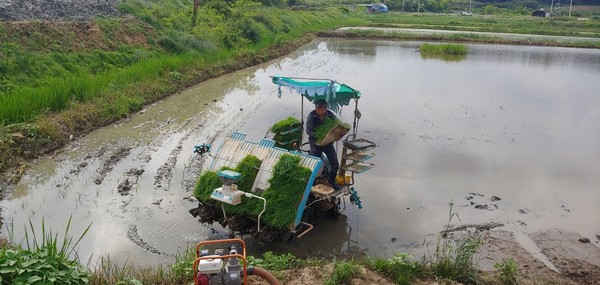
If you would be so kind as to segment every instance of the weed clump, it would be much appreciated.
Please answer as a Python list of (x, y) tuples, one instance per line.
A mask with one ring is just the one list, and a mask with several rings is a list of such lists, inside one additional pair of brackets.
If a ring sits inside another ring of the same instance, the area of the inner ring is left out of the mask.
[(377, 258), (372, 258), (367, 261), (367, 267), (378, 272), (384, 273), (398, 284), (411, 284), (413, 280), (423, 277), (426, 269), (425, 264), (412, 260), (412, 255), (405, 253), (395, 253), (393, 257), (389, 259)]
[(496, 278), (503, 284), (508, 285), (514, 285), (518, 284), (517, 280), (518, 272), (518, 264), (512, 259), (505, 259), (501, 261), (494, 264), (494, 268), (497, 270), (495, 274)]
[(343, 261), (335, 263), (333, 270), (333, 272), (331, 276), (325, 280), (324, 284), (327, 285), (346, 284), (350, 284), (350, 280), (355, 277), (360, 277), (362, 274), (359, 268), (355, 262), (351, 260), (352, 261)]

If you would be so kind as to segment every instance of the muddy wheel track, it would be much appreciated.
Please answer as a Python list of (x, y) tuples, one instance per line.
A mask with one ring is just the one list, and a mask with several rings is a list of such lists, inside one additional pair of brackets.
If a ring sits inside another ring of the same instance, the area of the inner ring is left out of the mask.
[(138, 233), (137, 226), (135, 225), (129, 225), (127, 233), (127, 237), (138, 246), (141, 248), (154, 254), (172, 257), (173, 255), (165, 253), (154, 247), (150, 245), (141, 238)]

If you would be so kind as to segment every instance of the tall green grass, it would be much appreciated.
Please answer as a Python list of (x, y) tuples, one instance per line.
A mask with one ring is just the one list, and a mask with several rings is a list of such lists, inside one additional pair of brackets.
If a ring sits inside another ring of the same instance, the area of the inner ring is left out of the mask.
[(435, 277), (445, 279), (453, 280), (468, 284), (477, 284), (479, 275), (476, 264), (476, 258), (480, 253), (479, 251), (483, 243), (482, 239), (478, 236), (474, 234), (468, 234), (462, 238), (452, 239), (447, 232), (451, 229), (451, 223), (454, 218), (459, 219), (458, 213), (453, 212), (453, 203), (449, 203), (450, 207), (448, 217), (448, 223), (445, 230), (439, 235), (436, 244), (426, 244), (427, 253), (426, 258), (429, 269)]
[(101, 257), (97, 265), (89, 264), (89, 266), (93, 268), (90, 274), (88, 285), (102, 285), (115, 284), (122, 285), (155, 284), (193, 284), (193, 263), (196, 257), (195, 248), (192, 247), (181, 253), (176, 254), (174, 263), (165, 266), (161, 265), (155, 266), (138, 267), (134, 263), (127, 261), (123, 264), (112, 261), (110, 257)]
[(55, 112), (65, 109), (72, 102), (85, 102), (102, 96), (116, 88), (129, 85), (138, 82), (152, 80), (162, 77), (171, 72), (192, 64), (198, 64), (204, 61), (199, 54), (190, 53), (181, 55), (169, 55), (157, 58), (152, 58), (135, 64), (129, 67), (98, 75), (84, 74), (62, 78), (55, 78), (47, 81), (43, 87), (26, 87), (0, 96), (0, 122), (7, 124), (26, 122), (45, 112)]

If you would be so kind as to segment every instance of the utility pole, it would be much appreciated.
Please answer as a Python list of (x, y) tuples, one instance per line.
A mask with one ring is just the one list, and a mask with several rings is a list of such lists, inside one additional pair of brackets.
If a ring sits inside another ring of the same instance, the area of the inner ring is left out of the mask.
[(551, 5), (550, 12), (549, 16), (552, 17), (553, 5), (554, 0), (552, 0)]
[(472, 13), (472, 10), (471, 12), (472, 8), (472, 0), (470, 0), (469, 11), (469, 13)]
[(570, 1), (569, 13), (569, 17), (571, 17), (572, 4), (573, 0)]

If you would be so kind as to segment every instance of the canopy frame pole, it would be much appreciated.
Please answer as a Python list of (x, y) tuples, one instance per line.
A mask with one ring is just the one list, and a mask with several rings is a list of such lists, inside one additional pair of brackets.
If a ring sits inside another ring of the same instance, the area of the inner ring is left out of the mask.
[(301, 116), (300, 114), (301, 120), (301, 130), (300, 141), (298, 147), (299, 151), (302, 145), (303, 141), (304, 124), (304, 105), (303, 107), (304, 100), (304, 96), (302, 95), (300, 96), (301, 100)]
[(358, 100), (359, 99), (355, 98), (355, 108), (354, 112), (353, 131), (353, 137), (356, 138), (357, 131), (358, 127), (358, 123), (360, 119), (360, 112), (358, 109)]
[[(301, 77), (283, 76), (279, 76), (282, 77), (294, 79), (307, 80), (324, 81), (328, 81), (337, 83), (337, 81), (331, 79), (319, 78), (309, 78)], [(272, 78), (275, 76), (269, 76)]]

